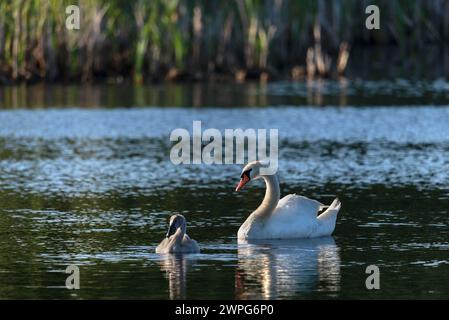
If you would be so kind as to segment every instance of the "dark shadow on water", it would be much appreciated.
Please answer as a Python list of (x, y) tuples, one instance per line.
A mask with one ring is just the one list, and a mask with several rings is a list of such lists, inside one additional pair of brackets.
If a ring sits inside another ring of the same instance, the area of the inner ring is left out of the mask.
[(339, 249), (332, 237), (322, 237), (324, 238), (284, 240), (269, 240), (245, 241), (239, 240), (238, 247), (238, 266), (236, 270), (235, 294), (237, 299), (261, 299), (294, 298), (297, 294), (315, 291), (336, 292), (340, 287), (340, 260)]
[[(7, 109), (77, 108), (88, 109), (108, 108), (179, 107), (207, 108), (212, 107), (246, 107), (244, 108), (283, 106), (287, 105), (296, 106), (387, 106), (391, 105), (408, 107), (422, 105), (446, 105), (448, 97), (448, 82), (444, 76), (427, 79), (425, 77), (411, 78), (393, 76), (371, 81), (369, 77), (328, 80), (321, 79), (298, 81), (289, 81), (234, 83), (179, 83), (134, 85), (128, 84), (95, 84), (83, 86), (76, 85), (40, 84), (28, 86), (0, 86), (0, 110)], [(360, 65), (366, 65), (366, 61), (361, 61)]]

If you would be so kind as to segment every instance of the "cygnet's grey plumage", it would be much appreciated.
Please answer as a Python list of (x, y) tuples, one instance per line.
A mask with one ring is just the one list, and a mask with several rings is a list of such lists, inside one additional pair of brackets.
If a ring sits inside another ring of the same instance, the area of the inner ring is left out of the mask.
[(166, 236), (156, 248), (156, 253), (162, 254), (171, 253), (199, 253), (200, 251), (199, 247), (196, 241), (190, 238), (186, 233), (186, 220), (184, 216), (179, 214), (171, 216), (169, 224), (169, 228), (167, 232)]

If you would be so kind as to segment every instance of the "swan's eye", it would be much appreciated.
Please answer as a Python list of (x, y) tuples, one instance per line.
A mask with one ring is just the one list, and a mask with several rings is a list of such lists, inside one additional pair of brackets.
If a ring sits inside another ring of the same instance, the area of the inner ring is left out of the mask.
[(241, 178), (247, 177), (250, 181), (251, 176), (250, 178), (250, 173), (252, 169), (250, 169), (248, 170), (243, 172), (241, 176)]

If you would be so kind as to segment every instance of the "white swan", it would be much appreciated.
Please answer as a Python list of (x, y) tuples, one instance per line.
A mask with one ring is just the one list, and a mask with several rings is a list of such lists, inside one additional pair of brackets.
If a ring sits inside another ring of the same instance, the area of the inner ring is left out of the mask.
[(169, 228), (165, 239), (163, 239), (156, 249), (156, 253), (162, 254), (171, 253), (199, 253), (200, 251), (199, 247), (196, 241), (190, 238), (186, 233), (186, 220), (183, 215), (177, 214), (170, 217)]
[[(260, 205), (247, 219), (240, 227), (238, 233), (238, 239), (277, 239), (310, 238), (331, 235), (335, 228), (336, 218), (341, 206), (337, 197), (330, 206), (326, 206), (315, 200), (294, 194), (290, 194), (281, 199), (278, 179), (276, 174), (272, 175), (264, 175), (260, 174), (260, 169), (263, 165), (260, 161), (255, 161), (248, 164), (243, 168), (240, 181), (235, 191), (240, 190), (243, 186), (251, 180), (263, 178), (266, 184), (266, 191), (264, 199)], [(317, 216), (318, 212), (327, 207), (326, 211)]]

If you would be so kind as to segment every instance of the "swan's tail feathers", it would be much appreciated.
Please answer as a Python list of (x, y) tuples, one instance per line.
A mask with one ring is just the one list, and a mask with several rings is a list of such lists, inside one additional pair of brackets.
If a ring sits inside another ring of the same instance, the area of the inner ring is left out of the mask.
[(330, 205), (329, 209), (338, 210), (339, 210), (341, 206), (341, 203), (338, 198), (339, 197), (335, 198), (331, 205)]
[(341, 203), (338, 198), (335, 198), (335, 199), (327, 209), (327, 210), (318, 216), (317, 218), (321, 220), (326, 220), (332, 218), (336, 218), (337, 215), (341, 207)]

